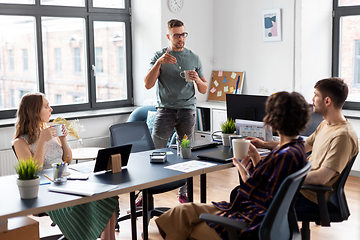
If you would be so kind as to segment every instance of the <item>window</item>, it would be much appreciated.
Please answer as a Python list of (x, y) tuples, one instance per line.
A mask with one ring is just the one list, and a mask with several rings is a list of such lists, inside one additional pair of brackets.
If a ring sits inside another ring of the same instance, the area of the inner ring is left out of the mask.
[(8, 50), (9, 60), (9, 70), (12, 71), (14, 70), (14, 55), (13, 50)]
[(334, 0), (334, 13), (333, 32), (334, 36), (333, 49), (333, 71), (332, 75), (343, 78), (348, 85), (349, 89), (349, 94), (346, 102), (343, 108), (350, 109), (356, 109), (360, 110), (360, 0)]
[(3, 77), (0, 81), (3, 100), (0, 110), (0, 119), (14, 117), (22, 93), (20, 89), (33, 92), (37, 91), (45, 93), (55, 113), (127, 106), (131, 106), (133, 97), (130, 71), (132, 62), (131, 45), (130, 26), (130, 0), (87, 1), (78, 0), (0, 0), (0, 56), (2, 61), (0, 70)]
[(102, 51), (102, 47), (96, 47), (95, 50), (95, 59), (96, 73), (103, 73), (103, 60)]
[(77, 47), (73, 49), (74, 61), (74, 72), (76, 73), (80, 73), (81, 71), (81, 63), (80, 48)]
[(24, 71), (28, 71), (28, 53), (27, 49), (22, 49), (23, 61), (23, 69)]
[(59, 48), (55, 48), (54, 50), (54, 54), (55, 72), (57, 73), (61, 73), (62, 68), (61, 63), (61, 49)]
[(118, 64), (119, 74), (121, 77), (124, 73), (123, 70), (124, 72), (124, 67), (123, 63), (124, 65), (123, 58), (123, 48), (124, 47), (120, 46), (118, 48)]

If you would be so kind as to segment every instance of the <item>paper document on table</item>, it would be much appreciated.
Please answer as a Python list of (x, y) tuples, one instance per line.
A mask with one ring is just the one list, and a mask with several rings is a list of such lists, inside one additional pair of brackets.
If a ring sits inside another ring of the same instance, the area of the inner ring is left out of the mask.
[(164, 167), (165, 168), (178, 171), (185, 172), (189, 172), (208, 167), (214, 166), (217, 164), (211, 163), (203, 162), (195, 160), (191, 160), (191, 161), (180, 163)]
[(69, 168), (74, 170), (77, 171), (84, 173), (89, 173), (93, 172), (95, 163), (95, 161), (91, 161), (87, 162), (78, 164), (73, 164), (69, 166)]

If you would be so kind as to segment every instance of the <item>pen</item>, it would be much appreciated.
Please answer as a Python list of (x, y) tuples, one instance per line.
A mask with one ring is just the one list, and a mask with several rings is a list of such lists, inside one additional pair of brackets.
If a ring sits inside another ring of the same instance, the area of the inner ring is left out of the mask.
[(69, 155), (68, 154), (65, 161), (65, 165), (67, 163)]
[(53, 181), (50, 177), (45, 174), (43, 175), (50, 180), (52, 183)]

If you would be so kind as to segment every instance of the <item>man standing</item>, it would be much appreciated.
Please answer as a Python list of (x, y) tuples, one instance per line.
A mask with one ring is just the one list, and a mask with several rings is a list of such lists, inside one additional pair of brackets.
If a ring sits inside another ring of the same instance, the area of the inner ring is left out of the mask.
[[(208, 84), (204, 76), (201, 62), (198, 56), (184, 47), (186, 38), (188, 34), (185, 30), (184, 24), (180, 20), (172, 19), (167, 24), (167, 28), (168, 34), (166, 35), (169, 41), (169, 47), (163, 49), (157, 52), (150, 62), (151, 68), (146, 76), (144, 80), (146, 89), (150, 89), (156, 85), (157, 105), (157, 112), (153, 127), (152, 136), (156, 149), (167, 147), (167, 143), (174, 129), (176, 130), (178, 140), (181, 140), (186, 134), (189, 139), (192, 139), (195, 126), (196, 115), (195, 117), (196, 108), (195, 85), (200, 93), (205, 94), (207, 91)], [(180, 73), (185, 70), (190, 70), (188, 74), (192, 81), (187, 83)], [(180, 196), (184, 194), (180, 193)]]
[[(332, 78), (324, 79), (317, 82), (314, 87), (313, 107), (313, 111), (322, 115), (324, 120), (320, 123), (315, 132), (306, 139), (305, 144), (305, 152), (312, 151), (307, 160), (312, 162), (312, 169), (308, 174), (304, 182), (305, 184), (326, 185), (332, 186), (338, 181), (341, 173), (355, 154), (359, 151), (359, 147), (357, 137), (351, 125), (348, 121), (342, 114), (342, 107), (348, 95), (348, 88), (345, 82), (341, 78), (334, 77)], [(295, 205), (297, 211), (315, 211), (318, 209), (317, 202), (317, 198), (314, 192), (302, 190)], [(251, 138), (252, 143), (259, 147), (272, 148), (278, 144), (275, 142), (264, 142), (260, 140)], [(327, 192), (327, 201), (333, 192)]]

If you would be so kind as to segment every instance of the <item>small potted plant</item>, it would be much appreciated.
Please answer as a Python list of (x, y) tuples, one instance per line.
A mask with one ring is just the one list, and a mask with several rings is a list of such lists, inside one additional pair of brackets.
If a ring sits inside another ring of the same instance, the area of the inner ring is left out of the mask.
[(230, 118), (228, 118), (225, 122), (221, 124), (222, 136), (223, 145), (226, 146), (230, 146), (229, 137), (231, 135), (236, 131), (235, 122), (235, 121)]
[(185, 158), (186, 159), (191, 158), (191, 149), (190, 145), (191, 141), (186, 138), (185, 138), (181, 141), (181, 145), (180, 156), (181, 158)]
[(37, 198), (38, 194), (39, 184), (40, 186), (40, 178), (38, 175), (39, 170), (40, 172), (40, 168), (36, 161), (33, 161), (32, 157), (27, 159), (23, 160), (19, 160), (15, 167), (15, 169), (18, 175), (17, 183), (20, 195), (22, 199), (28, 199)]

